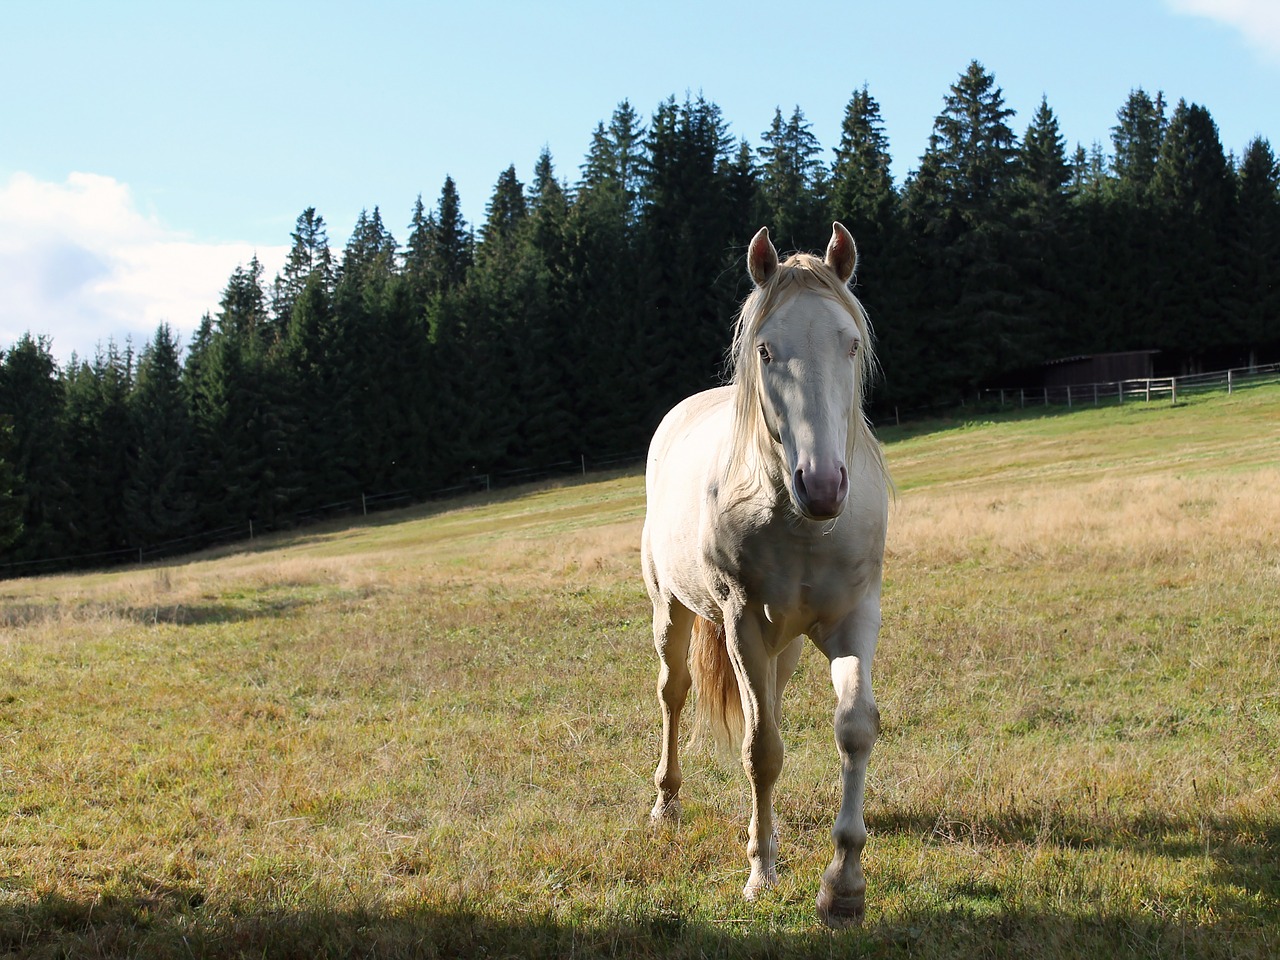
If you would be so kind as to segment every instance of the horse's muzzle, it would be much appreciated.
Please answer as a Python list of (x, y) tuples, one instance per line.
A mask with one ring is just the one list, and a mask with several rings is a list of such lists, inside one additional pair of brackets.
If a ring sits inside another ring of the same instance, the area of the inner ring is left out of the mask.
[(798, 467), (794, 470), (792, 488), (795, 502), (804, 516), (812, 520), (829, 520), (839, 516), (848, 493), (848, 476), (845, 464), (836, 462), (828, 469)]

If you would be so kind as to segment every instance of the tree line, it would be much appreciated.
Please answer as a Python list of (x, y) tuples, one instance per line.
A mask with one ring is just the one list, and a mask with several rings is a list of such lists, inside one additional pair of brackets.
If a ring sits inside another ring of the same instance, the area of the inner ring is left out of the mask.
[(46, 337), (28, 334), (0, 356), (0, 564), (153, 545), (250, 519), (265, 527), (287, 524), (298, 512), (370, 491), (404, 490), (417, 497), (473, 474), (548, 464), (592, 453), (642, 450), (662, 413), (683, 396), (719, 382), (734, 312), (747, 290), (742, 256), (753, 230), (766, 223), (781, 250), (819, 247), (837, 218), (851, 229), (861, 249), (856, 290), (870, 311), (884, 373), (871, 402), (880, 411), (952, 401), (1013, 371), (1075, 353), (1155, 348), (1184, 368), (1280, 350), (1280, 171), (1268, 141), (1256, 137), (1238, 157), (1226, 152), (1207, 108), (1134, 89), (1119, 109), (1109, 145), (1068, 150), (1053, 111), (1043, 99), (1020, 138), (994, 75), (974, 60), (950, 88), (916, 169), (896, 186), (878, 103), (866, 87), (853, 92), (829, 163), (802, 110), (778, 111), (757, 145), (733, 137), (719, 107), (702, 97), (668, 98), (646, 120), (625, 100), (596, 128), (575, 182), (560, 177), (544, 149), (525, 184), (512, 165), (498, 176), (481, 225), (465, 223), (456, 186), (448, 177), (430, 209), (419, 196), (399, 242), (377, 208), (362, 213), (339, 255), (314, 207), (298, 216), (286, 265), (270, 279), (256, 258), (232, 272), (216, 312), (206, 315), (184, 350), (167, 324), (138, 352), (114, 343), (59, 367)]

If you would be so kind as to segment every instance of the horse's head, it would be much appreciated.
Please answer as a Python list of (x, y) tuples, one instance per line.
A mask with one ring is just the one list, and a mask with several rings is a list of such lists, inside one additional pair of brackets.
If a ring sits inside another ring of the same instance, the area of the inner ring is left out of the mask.
[(835, 222), (824, 260), (800, 253), (781, 264), (765, 227), (754, 236), (748, 251), (748, 270), (756, 286), (758, 318), (741, 327), (737, 363), (740, 376), (748, 362), (754, 366), (744, 381), (754, 383), (761, 426), (780, 449), (790, 499), (798, 513), (811, 520), (829, 520), (841, 514), (849, 489), (847, 461), (852, 447), (852, 431), (862, 425), (860, 386), (869, 330), (860, 308), (846, 287), (858, 260), (854, 241), (843, 225)]

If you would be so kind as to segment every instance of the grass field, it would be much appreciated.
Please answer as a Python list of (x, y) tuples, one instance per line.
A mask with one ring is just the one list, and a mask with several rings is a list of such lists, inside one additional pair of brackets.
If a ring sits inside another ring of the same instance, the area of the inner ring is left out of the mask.
[(749, 799), (743, 774), (699, 753), (686, 761), (683, 824), (654, 833), (647, 823), (658, 734), (648, 607), (637, 570), (644, 485), (637, 474), (383, 516), (374, 523), (318, 528), (172, 564), (0, 583), (0, 951), (32, 956), (272, 956), (1272, 957), (1280, 948), (1280, 388), (1189, 401), (929, 425), (884, 434), (899, 492), (891, 520), (884, 618), (875, 682), (885, 727), (869, 768), (868, 920), (860, 930), (832, 934), (817, 924), (812, 904), (839, 795), (824, 661), (810, 649), (787, 696), (787, 763), (778, 789), (782, 842), (779, 888), (754, 906), (741, 902)]

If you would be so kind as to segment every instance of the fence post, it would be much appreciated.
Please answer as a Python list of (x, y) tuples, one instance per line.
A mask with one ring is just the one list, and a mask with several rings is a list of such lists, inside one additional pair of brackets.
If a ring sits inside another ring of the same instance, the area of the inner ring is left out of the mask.
[(1177, 401), (1176, 388), (1176, 376), (1171, 379), (1171, 404), (1175, 406)]
[(1020, 388), (1019, 392), (1020, 404), (1020, 408), (1025, 408), (1025, 388)]
[(1227, 373), (1227, 379), (1228, 393), (1229, 397), (1232, 393), (1233, 387), (1233, 371), (1229, 369)]
[(1093, 387), (1093, 400), (1095, 407), (1099, 404), (1098, 384), (1094, 382)]
[(1123, 381), (1118, 381), (1117, 386), (1118, 400), (1120, 405), (1123, 405), (1124, 385)]
[(1072, 398), (1071, 387), (1069, 384), (1067, 387), (1067, 404), (1069, 409), (1073, 407)]
[(1005, 398), (1004, 396), (1005, 392), (1002, 387), (1000, 390), (1000, 403), (1001, 409), (1005, 404)]
[(1044, 405), (1047, 407), (1049, 404), (1049, 391), (1047, 385), (1044, 389)]
[(587, 473), (585, 463), (585, 454), (581, 454), (582, 470), (582, 474), (585, 478)]
[(367, 517), (367, 506), (366, 495), (362, 492), (361, 496), (362, 508), (362, 515)]
[(1145, 382), (1145, 402), (1150, 403), (1151, 380), (1148, 378)]
[(253, 527), (253, 522), (251, 518), (248, 522), (249, 526), (249, 538), (252, 540), (254, 536)]

